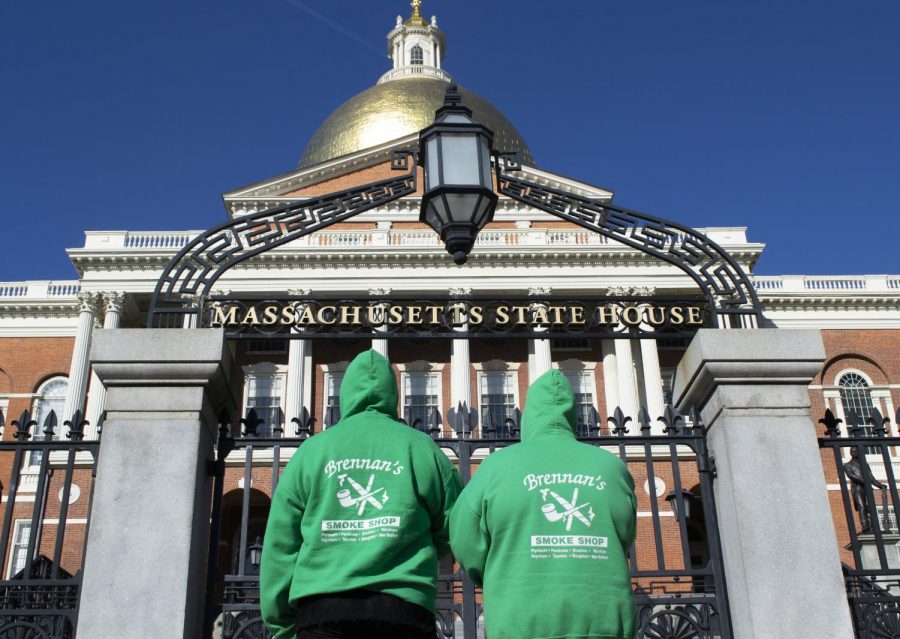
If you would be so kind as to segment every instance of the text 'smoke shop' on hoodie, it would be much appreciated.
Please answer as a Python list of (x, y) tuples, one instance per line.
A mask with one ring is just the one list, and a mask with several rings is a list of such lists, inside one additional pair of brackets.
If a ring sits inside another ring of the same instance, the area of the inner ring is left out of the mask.
[(358, 355), (346, 370), (340, 390), (341, 421), (304, 442), (285, 468), (275, 493), (264, 539), (260, 574), (262, 611), (265, 622), (277, 637), (293, 637), (297, 619), (293, 604), (303, 597), (362, 589), (392, 595), (434, 613), (438, 559), (449, 551), (448, 517), (462, 486), (459, 474), (429, 436), (397, 421), (397, 385), (391, 366), (385, 358), (370, 350)]
[(529, 390), (521, 425), (521, 441), (486, 457), (461, 495), (451, 515), (451, 544), (455, 557), (484, 592), (484, 611), (487, 639), (631, 639), (635, 630), (635, 609), (626, 555), (635, 538), (636, 508), (633, 479), (618, 456), (575, 439), (575, 399), (570, 384), (559, 371), (550, 371), (539, 378)]

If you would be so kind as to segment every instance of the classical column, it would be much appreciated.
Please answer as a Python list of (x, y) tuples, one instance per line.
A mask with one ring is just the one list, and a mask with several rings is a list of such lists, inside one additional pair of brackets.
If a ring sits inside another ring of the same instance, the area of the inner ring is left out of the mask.
[[(533, 383), (536, 379), (548, 371), (552, 368), (551, 342), (547, 339), (533, 339), (529, 341), (529, 384)], [(544, 297), (549, 296), (551, 292), (551, 288), (547, 287), (534, 287), (529, 289), (528, 295), (535, 297)], [(545, 312), (547, 307), (546, 302), (537, 302), (531, 306), (533, 311), (535, 307), (542, 307)]]
[[(450, 408), (454, 414), (460, 403), (471, 409), (470, 358), (469, 342), (465, 339), (454, 339), (451, 343), (451, 404)], [(448, 293), (453, 297), (461, 297), (472, 294), (471, 288), (451, 288)]]
[(160, 639), (201, 639), (204, 612), (212, 482), (208, 469), (217, 432), (217, 415), (222, 408), (236, 409), (227, 377), (232, 368), (223, 329), (181, 330), (152, 329), (120, 330), (98, 331), (92, 350), (93, 367), (108, 390), (107, 406), (108, 416), (102, 440), (92, 505), (90, 534), (86, 546), (77, 635), (93, 639), (118, 639), (123, 636)]
[[(372, 349), (383, 356), (389, 359), (388, 352), (388, 339), (372, 339)], [(368, 291), (368, 295), (378, 297), (391, 295), (392, 289), (388, 288), (373, 288)], [(378, 327), (383, 330), (388, 326), (384, 324)]]
[(616, 354), (614, 340), (606, 339), (601, 341), (603, 360), (604, 388), (607, 416), (611, 415), (620, 404), (618, 385), (618, 371)]
[(725, 330), (703, 329), (697, 333), (678, 367), (674, 392), (677, 410), (683, 414), (693, 408), (699, 410), (706, 428), (708, 448), (716, 463), (716, 479), (713, 485), (734, 639), (767, 639), (777, 637), (797, 639), (843, 639), (854, 635), (815, 425), (811, 416), (808, 385), (825, 360), (825, 351), (819, 330), (739, 329)]
[[(95, 372), (92, 371), (86, 414), (89, 424), (85, 432), (85, 439), (95, 439), (97, 435), (97, 429), (102, 414), (105, 408), (106, 397), (107, 393), (105, 388)], [(104, 308), (104, 315), (103, 330), (119, 329), (125, 301), (124, 293), (118, 292), (107, 292), (100, 294)]]
[[(294, 429), (291, 420), (300, 416), (301, 411), (304, 407), (305, 387), (312, 381), (307, 379), (305, 362), (307, 357), (311, 355), (312, 347), (312, 340), (292, 339), (289, 342), (288, 368), (286, 381), (285, 398), (285, 429), (287, 435), (294, 435)], [(287, 292), (293, 296), (308, 296), (312, 293), (310, 289), (294, 289)], [(312, 406), (305, 407), (312, 412)]]
[(84, 408), (85, 399), (90, 369), (89, 354), (95, 319), (98, 313), (96, 308), (97, 296), (92, 293), (83, 292), (78, 294), (78, 299), (80, 307), (75, 342), (73, 350), (68, 381), (68, 387), (63, 412), (59, 417), (60, 422), (71, 419), (75, 412)]
[(640, 345), (647, 409), (652, 425), (652, 433), (659, 434), (663, 432), (665, 426), (656, 419), (664, 415), (665, 407), (660, 366), (656, 339), (641, 339)]
[[(637, 423), (639, 407), (639, 395), (636, 382), (632, 344), (632, 339), (616, 339), (614, 345), (617, 368), (617, 381), (619, 400), (619, 406), (625, 415), (632, 418), (633, 424)], [(631, 432), (637, 432), (637, 427), (630, 428)]]

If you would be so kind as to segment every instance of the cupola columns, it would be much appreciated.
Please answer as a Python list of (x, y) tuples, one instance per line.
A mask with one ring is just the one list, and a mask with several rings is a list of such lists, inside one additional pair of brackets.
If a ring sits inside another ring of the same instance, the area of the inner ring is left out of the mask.
[(398, 15), (395, 27), (387, 36), (387, 45), (388, 57), (393, 61), (393, 69), (379, 79), (378, 84), (412, 76), (423, 76), (441, 79), (447, 82), (452, 82), (451, 76), (442, 71), (442, 56), (446, 48), (446, 36), (438, 27), (436, 17), (432, 16), (430, 22), (423, 18), (420, 11), (422, 4), (420, 0), (414, 0), (411, 4), (413, 10), (411, 16), (405, 21)]

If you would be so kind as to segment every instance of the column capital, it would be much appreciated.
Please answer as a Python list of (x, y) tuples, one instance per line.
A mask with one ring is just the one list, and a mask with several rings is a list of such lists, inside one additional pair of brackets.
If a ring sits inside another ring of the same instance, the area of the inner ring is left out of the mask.
[(79, 312), (88, 312), (95, 316), (99, 314), (98, 303), (99, 297), (96, 293), (82, 291), (77, 294), (76, 298), (79, 304)]
[(124, 310), (125, 302), (126, 300), (125, 293), (120, 291), (107, 291), (100, 294), (105, 312), (113, 312), (121, 314)]

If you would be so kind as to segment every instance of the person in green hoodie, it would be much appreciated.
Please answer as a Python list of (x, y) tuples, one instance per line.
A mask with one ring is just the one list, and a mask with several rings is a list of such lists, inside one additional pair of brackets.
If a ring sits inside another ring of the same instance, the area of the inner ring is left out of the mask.
[(612, 453), (575, 440), (575, 398), (568, 380), (555, 369), (541, 376), (530, 388), (522, 418), (520, 442), (486, 457), (463, 491), (451, 514), (451, 545), (454, 555), (476, 584), (482, 586), (487, 639), (629, 639), (634, 636), (636, 615), (626, 554), (636, 534), (636, 503), (633, 480), (624, 463)]
[(356, 357), (347, 369), (340, 390), (341, 421), (305, 442), (286, 466), (274, 496), (264, 538), (260, 572), (261, 605), (264, 622), (276, 637), (318, 638), (389, 637), (396, 639), (434, 639), (437, 560), (449, 551), (448, 517), (461, 489), (460, 475), (430, 437), (401, 423), (397, 417), (398, 393), (394, 374), (387, 359), (370, 350)]

